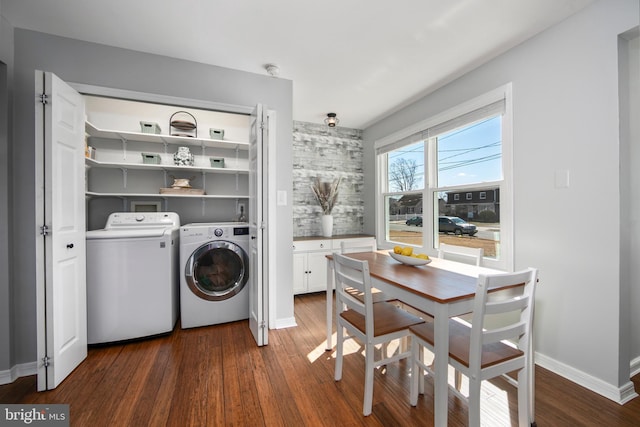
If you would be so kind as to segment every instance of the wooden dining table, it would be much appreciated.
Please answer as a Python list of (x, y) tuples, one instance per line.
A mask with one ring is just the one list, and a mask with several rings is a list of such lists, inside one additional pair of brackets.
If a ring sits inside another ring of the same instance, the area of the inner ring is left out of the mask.
[[(433, 257), (428, 265), (412, 266), (403, 264), (395, 260), (385, 251), (351, 253), (347, 254), (351, 258), (368, 261), (372, 282), (372, 286), (384, 293), (388, 298), (398, 300), (433, 316), (435, 337), (434, 347), (435, 351), (434, 366), (434, 409), (436, 426), (446, 426), (448, 413), (448, 366), (449, 344), (449, 318), (472, 312), (478, 275), (483, 274), (494, 274), (502, 272), (492, 269)], [(327, 287), (326, 292), (327, 350), (332, 350), (333, 294), (333, 255), (327, 255)], [(530, 364), (528, 368), (530, 391), (529, 415), (530, 425), (535, 425), (533, 414), (533, 368), (532, 357), (529, 357)], [(505, 287), (490, 289), (489, 293), (509, 289)]]

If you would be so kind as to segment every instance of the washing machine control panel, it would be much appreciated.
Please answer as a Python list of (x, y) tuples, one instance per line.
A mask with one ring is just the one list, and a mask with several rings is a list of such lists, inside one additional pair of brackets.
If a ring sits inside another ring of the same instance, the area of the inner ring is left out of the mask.
[(213, 227), (209, 228), (208, 235), (209, 238), (220, 238), (224, 237), (225, 238), (229, 238), (235, 236), (240, 236), (249, 235), (249, 227), (231, 227), (219, 228)]
[(128, 212), (115, 212), (110, 214), (104, 229), (132, 228), (155, 227), (178, 227), (180, 224), (180, 220), (177, 213), (167, 212), (147, 212), (143, 214), (142, 213)]
[(228, 239), (232, 240), (239, 237), (248, 238), (249, 234), (249, 226), (245, 223), (193, 223), (184, 225), (181, 228), (181, 238), (185, 238), (190, 240), (224, 240)]

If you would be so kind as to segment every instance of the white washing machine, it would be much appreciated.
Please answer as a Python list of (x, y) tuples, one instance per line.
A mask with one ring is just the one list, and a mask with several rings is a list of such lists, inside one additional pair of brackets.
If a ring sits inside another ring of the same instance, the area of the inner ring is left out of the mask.
[(86, 232), (87, 247), (87, 300), (88, 344), (96, 344), (127, 340), (171, 332), (175, 326), (179, 312), (179, 251), (180, 221), (177, 213), (135, 213), (110, 213), (104, 229)]
[(196, 223), (184, 225), (180, 228), (180, 261), (181, 267), (180, 282), (181, 328), (187, 328), (211, 325), (246, 319), (249, 317), (249, 227), (247, 223), (229, 222), (225, 223)]

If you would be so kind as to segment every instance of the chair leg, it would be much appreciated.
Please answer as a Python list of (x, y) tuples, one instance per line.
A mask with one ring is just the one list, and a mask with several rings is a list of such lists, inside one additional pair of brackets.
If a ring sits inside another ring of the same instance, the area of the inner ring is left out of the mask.
[(421, 367), (418, 363), (418, 360), (421, 360), (422, 354), (421, 347), (416, 338), (414, 337), (411, 341), (411, 373), (410, 396), (410, 402), (411, 406), (416, 406), (417, 402), (419, 385), (419, 381), (423, 383), (423, 372)]
[(520, 427), (529, 426), (531, 422), (530, 418), (530, 409), (529, 394), (528, 373), (526, 367), (518, 371), (518, 382), (517, 386), (518, 400), (518, 418)]
[[(419, 384), (418, 393), (424, 395), (425, 391), (424, 392), (425, 380), (426, 373), (422, 366), (420, 368)], [(419, 352), (418, 356), (421, 363), (425, 364), (424, 353), (424, 347), (420, 346), (419, 348)]]
[(403, 353), (404, 352), (408, 351), (410, 346), (408, 342), (408, 337), (405, 336), (405, 337), (400, 338), (399, 347), (399, 352)]
[(460, 371), (456, 370), (455, 371), (455, 380), (454, 378), (455, 384), (455, 388), (459, 391), (461, 390), (462, 382), (462, 375)]
[(364, 395), (363, 412), (364, 416), (370, 415), (372, 411), (373, 385), (375, 365), (374, 360), (374, 346), (370, 344), (366, 344), (365, 353), (365, 380)]
[(334, 377), (335, 381), (340, 381), (342, 376), (343, 354), (344, 329), (341, 325), (340, 325), (338, 323), (337, 328), (336, 351), (335, 372)]
[(468, 422), (469, 427), (480, 427), (480, 404), (481, 380), (474, 378), (473, 379), (471, 374), (469, 377), (469, 394), (468, 401), (469, 423)]

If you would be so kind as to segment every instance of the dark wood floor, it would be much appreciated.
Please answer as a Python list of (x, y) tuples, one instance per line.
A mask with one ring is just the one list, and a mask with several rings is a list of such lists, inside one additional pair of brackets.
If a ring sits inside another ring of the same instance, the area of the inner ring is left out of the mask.
[[(362, 356), (355, 351), (346, 355), (343, 379), (339, 383), (333, 380), (333, 352), (324, 352), (324, 294), (295, 297), (296, 328), (269, 331), (269, 346), (258, 348), (254, 343), (246, 321), (186, 330), (177, 329), (170, 335), (127, 344), (90, 348), (88, 358), (56, 390), (37, 393), (35, 376), (25, 377), (0, 387), (0, 403), (69, 403), (72, 426), (364, 426), (433, 426), (433, 407), (432, 384), (428, 381), (416, 408), (409, 406), (407, 365), (401, 361), (375, 373), (373, 415), (362, 417), (364, 365)], [(640, 426), (640, 397), (622, 406), (572, 383), (537, 366), (536, 371), (536, 419), (538, 426)], [(496, 426), (517, 425), (515, 389), (501, 379), (483, 386), (482, 416), (484, 425)], [(466, 426), (466, 405), (450, 394), (449, 403), (449, 426)], [(635, 377), (636, 390), (640, 390), (640, 376)]]

